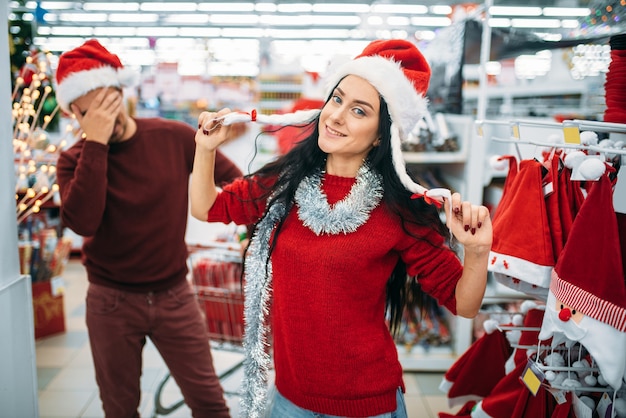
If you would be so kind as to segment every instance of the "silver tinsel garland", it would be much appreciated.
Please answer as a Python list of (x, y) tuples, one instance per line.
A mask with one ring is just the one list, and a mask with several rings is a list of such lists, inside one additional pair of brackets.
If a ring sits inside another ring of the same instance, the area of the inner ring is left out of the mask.
[(298, 207), (298, 215), (300, 220), (318, 236), (323, 233), (334, 235), (341, 233), (345, 234), (353, 232), (367, 221), (371, 212), (379, 203), (383, 195), (382, 179), (381, 175), (371, 170), (368, 163), (364, 163), (360, 168), (357, 175), (355, 184), (348, 195), (342, 200), (330, 206), (321, 187), (321, 182), (323, 174), (321, 171), (304, 179), (299, 186), (295, 194), (295, 201)]
[[(245, 332), (243, 343), (246, 356), (244, 362), (244, 377), (241, 390), (241, 404), (240, 418), (259, 418), (264, 415), (267, 399), (267, 375), (270, 361), (266, 330), (272, 279), (272, 264), (269, 258), (270, 238), (275, 226), (285, 215), (285, 204), (275, 203), (269, 208), (268, 212), (258, 225), (255, 233), (251, 240), (245, 265)], [(321, 188), (322, 171), (304, 179), (295, 194), (295, 200), (298, 207), (298, 215), (305, 225), (318, 235), (322, 233), (335, 234), (353, 232), (367, 221), (372, 210), (379, 204), (383, 194), (382, 177), (370, 169), (366, 162), (359, 170), (355, 184), (346, 198), (330, 207)]]

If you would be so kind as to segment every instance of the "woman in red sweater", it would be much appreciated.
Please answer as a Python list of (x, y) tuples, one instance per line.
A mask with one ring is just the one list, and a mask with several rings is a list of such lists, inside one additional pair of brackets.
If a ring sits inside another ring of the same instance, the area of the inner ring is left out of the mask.
[[(487, 281), (487, 262), (493, 236), (488, 209), (461, 200), (459, 194), (440, 189), (427, 190), (409, 177), (401, 154), (401, 142), (428, 110), (425, 95), (430, 75), (428, 63), (414, 45), (404, 40), (374, 41), (357, 58), (343, 65), (329, 84), (333, 87), (322, 109), (280, 116), (286, 124), (311, 123), (314, 132), (287, 153), (249, 176), (217, 190), (214, 183), (214, 161), (217, 147), (226, 139), (232, 114), (229, 109), (200, 115), (191, 192), (192, 215), (201, 220), (255, 224), (245, 261), (246, 362), (241, 405), (243, 417), (406, 417), (402, 370), (385, 315), (390, 315), (392, 332), (397, 328), (407, 301), (415, 298), (407, 293), (407, 274), (449, 311), (468, 318), (477, 315)], [(276, 387), (268, 401), (266, 389), (268, 364), (267, 329), (271, 325)], [(449, 245), (450, 232), (464, 248), (463, 264)], [(441, 222), (437, 208), (443, 202), (447, 224)]]

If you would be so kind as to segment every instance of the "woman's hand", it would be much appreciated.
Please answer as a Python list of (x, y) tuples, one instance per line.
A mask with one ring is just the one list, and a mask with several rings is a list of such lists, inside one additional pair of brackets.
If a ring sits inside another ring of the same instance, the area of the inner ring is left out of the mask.
[(450, 201), (446, 198), (444, 204), (446, 214), (451, 214), (451, 216), (446, 216), (446, 225), (456, 238), (458, 242), (464, 246), (466, 252), (471, 251), (481, 253), (490, 251), (492, 243), (492, 225), (489, 210), (484, 206), (474, 205), (467, 201), (462, 201), (459, 193), (453, 193)]
[(214, 151), (223, 143), (232, 137), (230, 133), (231, 127), (222, 125), (222, 122), (218, 118), (232, 112), (229, 108), (225, 108), (217, 112), (203, 112), (199, 115), (198, 122), (198, 129), (195, 136), (196, 146), (201, 149), (208, 151)]

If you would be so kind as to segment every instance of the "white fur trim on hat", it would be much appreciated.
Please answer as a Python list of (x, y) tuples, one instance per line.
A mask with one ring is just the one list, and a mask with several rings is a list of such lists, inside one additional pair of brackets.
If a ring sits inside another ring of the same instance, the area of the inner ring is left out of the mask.
[(427, 99), (416, 91), (414, 85), (405, 75), (400, 63), (378, 56), (364, 56), (345, 63), (327, 80), (327, 97), (332, 93), (332, 89), (347, 75), (356, 75), (366, 80), (373, 85), (387, 103), (392, 122), (398, 126), (402, 138), (406, 138), (416, 125), (427, 112)]
[(64, 78), (58, 85), (56, 89), (56, 98), (63, 111), (70, 112), (69, 106), (73, 101), (95, 89), (103, 87), (119, 87), (117, 88), (129, 87), (137, 84), (139, 77), (135, 71), (125, 67), (117, 69), (110, 66), (103, 66), (97, 68), (75, 72)]

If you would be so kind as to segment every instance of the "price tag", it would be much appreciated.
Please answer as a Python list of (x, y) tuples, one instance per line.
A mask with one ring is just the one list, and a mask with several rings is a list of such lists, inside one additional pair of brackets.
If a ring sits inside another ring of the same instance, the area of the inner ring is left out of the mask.
[(511, 123), (510, 128), (511, 137), (519, 140), (520, 138), (520, 133), (519, 124), (517, 123)]
[(569, 124), (564, 121), (563, 126), (564, 142), (571, 144), (580, 144), (581, 142), (579, 129), (577, 125)]
[(541, 385), (545, 378), (544, 374), (537, 366), (535, 362), (530, 359), (529, 358), (527, 364), (522, 374), (521, 380), (535, 397)]

